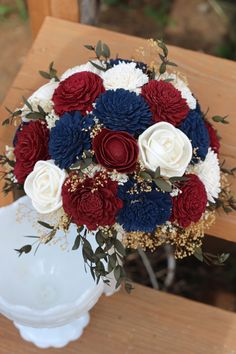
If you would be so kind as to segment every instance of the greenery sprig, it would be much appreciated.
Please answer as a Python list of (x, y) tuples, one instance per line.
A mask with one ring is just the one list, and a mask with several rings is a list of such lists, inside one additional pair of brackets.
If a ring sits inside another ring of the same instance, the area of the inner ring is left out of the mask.
[(212, 120), (215, 122), (225, 124), (229, 124), (229, 121), (225, 119), (229, 118), (228, 117), (228, 115), (224, 116), (216, 115), (212, 117)]
[(196, 249), (194, 255), (198, 260), (208, 265), (219, 266), (221, 266), (225, 265), (226, 260), (229, 258), (230, 254), (228, 253), (224, 253), (215, 255), (208, 252), (204, 252), (201, 247), (200, 247)]
[(109, 274), (113, 272), (116, 282), (116, 287), (117, 289), (123, 282), (126, 290), (129, 292), (132, 290), (132, 285), (129, 279), (127, 279), (123, 266), (122, 266), (126, 252), (125, 248), (117, 236), (118, 235), (117, 231), (113, 227), (109, 228), (99, 229), (95, 235), (98, 246), (94, 251), (87, 239), (87, 230), (84, 226), (80, 226), (77, 230), (78, 233), (73, 246), (71, 250), (76, 250), (80, 247), (82, 247), (82, 254), (84, 259), (85, 265), (85, 269), (89, 268), (89, 270), (94, 280), (98, 283), (102, 279), (106, 284), (110, 284)]
[(167, 68), (167, 66), (173, 66), (177, 67), (177, 64), (173, 62), (168, 59), (168, 49), (164, 42), (161, 40), (156, 40), (158, 46), (162, 51), (162, 53), (159, 53), (159, 56), (161, 60), (161, 63), (159, 69), (159, 74), (161, 75), (165, 73)]
[[(96, 45), (84, 45), (85, 48), (95, 53), (96, 59), (98, 59), (100, 61), (101, 65), (99, 65), (91, 60), (88, 61), (96, 68), (102, 71), (106, 71), (110, 66), (108, 62), (109, 59), (111, 55), (111, 52), (109, 46), (105, 43), (100, 40), (99, 40)], [(104, 66), (103, 64), (104, 62)]]
[(54, 67), (54, 62), (51, 62), (49, 65), (48, 72), (40, 70), (39, 73), (43, 78), (50, 80), (54, 79), (54, 80), (58, 82), (60, 81), (57, 75), (57, 71)]
[(161, 175), (161, 171), (159, 166), (158, 166), (155, 172), (148, 170), (142, 170), (139, 172), (139, 176), (145, 180), (148, 181), (153, 181), (160, 190), (164, 192), (171, 192), (173, 187), (177, 187), (178, 182), (182, 182), (187, 180), (187, 178), (186, 176), (180, 177), (171, 177), (168, 179), (164, 179)]

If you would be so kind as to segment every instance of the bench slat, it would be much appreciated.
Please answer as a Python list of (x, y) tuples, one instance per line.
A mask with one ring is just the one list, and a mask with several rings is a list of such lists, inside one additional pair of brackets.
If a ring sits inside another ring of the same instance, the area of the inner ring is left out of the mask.
[[(69, 344), (66, 348), (60, 351), (55, 349), (44, 350), (43, 353), (48, 354), (64, 353), (69, 354), (149, 354), (157, 353), (162, 354), (232, 354), (236, 353), (236, 319), (235, 314), (206, 305), (198, 303), (175, 296), (159, 292), (136, 284), (135, 289), (130, 296), (123, 291), (107, 298), (102, 297), (91, 312), (91, 321), (80, 340)], [(11, 322), (0, 316), (0, 354), (19, 353), (41, 354), (42, 350), (36, 348), (31, 344), (22, 341)]]

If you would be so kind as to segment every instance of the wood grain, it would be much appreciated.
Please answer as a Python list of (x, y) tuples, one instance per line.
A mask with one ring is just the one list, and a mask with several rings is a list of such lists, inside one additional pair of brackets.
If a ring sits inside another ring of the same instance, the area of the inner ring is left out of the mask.
[[(25, 63), (16, 78), (3, 104), (13, 109), (19, 105), (19, 100), (22, 95), (27, 96), (45, 82), (37, 73), (39, 69), (47, 69), (49, 63), (53, 60), (60, 73), (71, 67), (87, 61), (90, 54), (83, 46), (84, 44), (93, 43), (100, 39), (108, 43), (111, 49), (114, 54), (119, 53), (120, 56), (129, 58), (136, 54), (136, 49), (141, 46), (146, 46), (146, 41), (143, 39), (129, 36), (105, 30), (52, 18), (47, 18), (31, 50)], [(204, 111), (209, 107), (212, 115), (219, 114), (223, 115), (228, 114), (231, 123), (228, 125), (218, 124), (217, 127), (222, 138), (222, 158), (227, 160), (227, 165), (232, 167), (236, 166), (236, 141), (235, 139), (236, 127), (235, 104), (236, 100), (236, 63), (226, 60), (195, 52), (171, 46), (169, 46), (170, 52), (170, 58), (179, 65), (179, 70), (187, 76), (191, 89), (199, 100)], [(223, 212), (218, 216), (216, 224), (210, 229), (210, 234), (219, 237), (236, 242), (236, 218), (234, 214), (225, 215)], [(0, 129), (1, 144), (4, 145), (11, 142), (14, 129), (2, 128)], [(0, 118), (3, 119), (6, 114), (2, 106), (0, 110)], [(232, 188), (236, 194), (236, 181), (232, 178)], [(10, 203), (9, 197), (4, 200), (5, 204)]]
[(78, 22), (79, 18), (79, 5), (78, 0), (27, 0), (28, 7), (31, 26), (32, 37), (35, 38), (46, 16), (49, 16), (75, 22)]
[(135, 285), (135, 291), (130, 295), (122, 291), (111, 297), (102, 297), (91, 312), (91, 322), (84, 332), (83, 336), (78, 341), (71, 343), (65, 348), (61, 349), (40, 350), (20, 339), (18, 334), (12, 323), (0, 316), (0, 354), (34, 354), (38, 353), (53, 354), (61, 353), (70, 354), (175, 354), (236, 354), (236, 319), (235, 314), (194, 302), (137, 285)]

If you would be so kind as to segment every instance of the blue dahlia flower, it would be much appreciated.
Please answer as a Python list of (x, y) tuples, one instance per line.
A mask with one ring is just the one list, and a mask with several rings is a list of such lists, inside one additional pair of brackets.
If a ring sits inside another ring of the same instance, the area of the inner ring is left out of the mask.
[(93, 113), (105, 127), (111, 129), (111, 130), (124, 131), (136, 136), (140, 135), (142, 132), (148, 128), (152, 121), (152, 114), (147, 104), (142, 96), (138, 96), (136, 93), (123, 89), (119, 89), (115, 90), (109, 90), (99, 96), (99, 97), (96, 101), (96, 105)]
[(161, 192), (156, 190), (154, 184), (152, 191), (148, 192), (138, 191), (138, 193), (130, 194), (130, 189), (131, 191), (135, 185), (139, 190), (139, 187), (134, 181), (130, 180), (122, 186), (119, 186), (118, 193), (119, 198), (123, 200), (123, 207), (118, 214), (117, 218), (117, 222), (120, 223), (127, 232), (132, 232), (136, 231), (145, 232), (154, 232), (157, 226), (165, 223), (169, 219), (171, 215), (172, 205), (172, 199), (170, 194)]
[(51, 157), (55, 160), (55, 164), (62, 168), (68, 168), (80, 158), (85, 150), (89, 150), (91, 148), (91, 144), (90, 131), (94, 124), (93, 118), (91, 115), (83, 116), (81, 114), (78, 110), (73, 112), (67, 112), (62, 115), (60, 119), (56, 121), (56, 125), (52, 128), (50, 133), (49, 148), (50, 153)]
[(200, 105), (194, 110), (190, 110), (190, 111), (187, 117), (181, 124), (178, 128), (186, 134), (191, 141), (192, 146), (195, 152), (191, 161), (192, 164), (198, 163), (199, 159), (204, 160), (207, 154), (210, 143), (209, 135), (208, 130), (205, 124), (202, 114), (200, 110)]
[(146, 72), (147, 68), (147, 64), (144, 63), (139, 61), (134, 61), (126, 59), (121, 58), (117, 58), (115, 59), (111, 59), (110, 58), (109, 63), (111, 66), (112, 67), (121, 63), (130, 63), (135, 62), (136, 64), (136, 68), (140, 69), (144, 72)]

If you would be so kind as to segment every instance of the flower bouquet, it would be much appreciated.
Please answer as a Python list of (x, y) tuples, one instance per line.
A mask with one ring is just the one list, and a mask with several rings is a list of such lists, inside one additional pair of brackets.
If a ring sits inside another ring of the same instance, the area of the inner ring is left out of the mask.
[[(127, 249), (149, 249), (153, 251), (162, 244), (173, 244), (176, 258), (182, 258), (193, 254), (199, 259), (208, 262), (217, 260), (201, 250), (204, 234), (215, 221), (217, 208), (222, 207), (227, 212), (235, 209), (235, 200), (231, 193), (226, 177), (227, 171), (222, 169), (219, 162), (220, 141), (216, 131), (206, 114), (202, 112), (199, 102), (189, 89), (186, 79), (176, 71), (176, 65), (168, 59), (168, 47), (161, 41), (150, 40), (149, 44), (155, 54), (154, 59), (148, 63), (143, 60), (111, 59), (109, 46), (100, 41), (95, 45), (84, 46), (95, 56), (85, 64), (71, 68), (58, 77), (52, 62), (48, 72), (40, 71), (41, 75), (50, 81), (24, 100), (23, 107), (14, 112), (10, 111), (10, 116), (2, 123), (6, 125), (13, 123), (18, 126), (13, 142), (13, 147), (7, 147), (6, 153), (1, 156), (1, 164), (6, 166), (4, 192), (9, 192), (15, 185), (23, 190), (31, 200), (33, 206), (43, 218), (37, 222), (45, 228), (45, 234), (37, 238), (33, 244), (27, 244), (16, 250), (20, 255), (31, 252), (34, 247), (55, 241), (58, 230), (68, 231), (72, 223), (78, 228), (73, 250), (81, 248), (86, 267), (98, 283), (101, 279), (109, 285), (109, 276), (113, 272), (117, 288), (123, 281), (128, 292), (132, 287), (123, 269), (123, 262)], [(43, 221), (44, 215), (50, 215), (60, 211), (60, 216), (56, 224)], [(87, 237), (89, 232), (97, 241), (97, 249), (92, 248)], [(213, 121), (228, 124), (227, 117), (214, 116)], [(228, 255), (223, 255), (216, 261), (223, 262)]]

